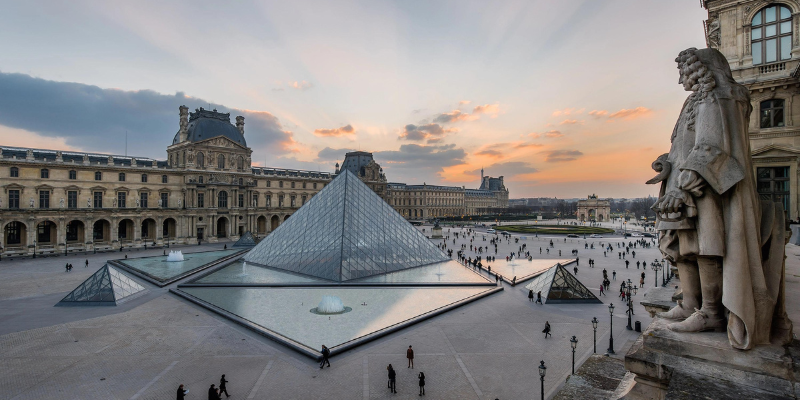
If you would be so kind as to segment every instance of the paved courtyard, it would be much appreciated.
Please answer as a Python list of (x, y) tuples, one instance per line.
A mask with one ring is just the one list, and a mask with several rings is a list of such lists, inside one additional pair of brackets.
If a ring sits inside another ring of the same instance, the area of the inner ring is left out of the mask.
[[(609, 325), (608, 302), (615, 302), (614, 333), (616, 356), (621, 358), (639, 334), (627, 330), (623, 303), (616, 295), (622, 279), (640, 280), (634, 261), (660, 258), (657, 248), (636, 249), (637, 254), (628, 270), (615, 253), (604, 258), (600, 243), (623, 241), (619, 236), (585, 240), (543, 235), (514, 243), (513, 237), (499, 246), (498, 259), (526, 243), (535, 259), (570, 259), (572, 249), (579, 249), (580, 264), (577, 278), (598, 295), (603, 268), (618, 272), (609, 294), (599, 298), (606, 304), (536, 304), (528, 302), (524, 283), (451, 311), (332, 358), (332, 367), (320, 370), (315, 362), (168, 292), (175, 284), (160, 288), (134, 277), (149, 293), (117, 307), (52, 307), (65, 295), (98, 269), (106, 259), (160, 255), (162, 250), (0, 261), (0, 386), (6, 399), (171, 399), (182, 382), (190, 391), (187, 399), (205, 399), (209, 384), (218, 384), (220, 375), (226, 374), (230, 394), (239, 399), (351, 399), (418, 398), (417, 371), (426, 372), (426, 396), (435, 399), (537, 399), (540, 388), (537, 366), (542, 359), (548, 367), (544, 390), (549, 398), (570, 374), (571, 354), (569, 338), (575, 334), (579, 341), (576, 359), (579, 364), (592, 353), (592, 317), (598, 317), (597, 350), (603, 354), (608, 347)], [(799, 316), (795, 301), (800, 294), (800, 247), (787, 245), (787, 294), (792, 320)], [(388, 393), (386, 367), (390, 362), (398, 372), (396, 396)], [(646, 326), (651, 320), (639, 303), (644, 293), (637, 294), (634, 319)], [(222, 249), (223, 243), (176, 248), (187, 252)], [(406, 368), (405, 350), (412, 344), (416, 354), (414, 371)], [(546, 320), (551, 323), (553, 336), (545, 340), (541, 331)], [(556, 249), (549, 254), (537, 252), (552, 238)], [(645, 290), (653, 285), (653, 270), (646, 269)], [(476, 245), (489, 245), (483, 238), (482, 232), (475, 236)], [(72, 273), (63, 272), (67, 261), (76, 265)], [(469, 239), (447, 243), (454, 250)], [(584, 250), (585, 242), (596, 244), (594, 250)], [(596, 268), (589, 269), (588, 258), (596, 259)], [(82, 267), (87, 258), (90, 268)]]

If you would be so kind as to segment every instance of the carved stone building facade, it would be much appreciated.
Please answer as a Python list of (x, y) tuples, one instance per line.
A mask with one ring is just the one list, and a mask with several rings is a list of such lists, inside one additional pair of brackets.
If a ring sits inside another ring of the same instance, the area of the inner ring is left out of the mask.
[(112, 155), (4, 147), (0, 147), (0, 187), (0, 253), (7, 256), (22, 254), (102, 250), (170, 243), (192, 244), (201, 241), (216, 241), (220, 238), (236, 239), (246, 231), (263, 236), (275, 229), (333, 178), (331, 173), (251, 167), (251, 152), (244, 137), (244, 117), (236, 117), (236, 125), (231, 124), (229, 114), (201, 109), (189, 114), (188, 108), (181, 106), (178, 132), (168, 148), (166, 160)]
[(595, 194), (589, 196), (584, 200), (579, 200), (577, 203), (577, 210), (576, 214), (579, 221), (586, 222), (604, 222), (609, 220), (611, 211), (610, 206), (610, 201), (606, 199), (599, 199)]
[(800, 209), (800, 197), (798, 193), (798, 167), (800, 163), (800, 61), (800, 1), (794, 0), (769, 1), (723, 0), (703, 0), (702, 4), (708, 12), (708, 19), (704, 24), (708, 46), (718, 49), (728, 60), (735, 80), (749, 89), (753, 110), (749, 125), (751, 152), (760, 196), (782, 202), (789, 218), (798, 220)]

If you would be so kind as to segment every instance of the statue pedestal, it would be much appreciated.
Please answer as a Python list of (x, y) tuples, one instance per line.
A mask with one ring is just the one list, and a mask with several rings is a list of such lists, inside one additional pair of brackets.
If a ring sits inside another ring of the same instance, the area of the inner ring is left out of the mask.
[(443, 238), (442, 233), (442, 229), (441, 227), (437, 225), (432, 228), (432, 234), (431, 238), (434, 239), (439, 239)]
[(797, 398), (800, 394), (800, 371), (795, 372), (795, 360), (800, 361), (800, 343), (794, 341), (790, 346), (764, 345), (745, 352), (730, 347), (726, 333), (707, 332), (701, 333), (680, 333), (671, 331), (665, 327), (674, 321), (656, 318), (632, 347), (625, 358), (625, 368), (636, 375), (635, 386), (622, 398), (633, 400), (639, 399), (702, 398), (743, 398), (776, 399)]

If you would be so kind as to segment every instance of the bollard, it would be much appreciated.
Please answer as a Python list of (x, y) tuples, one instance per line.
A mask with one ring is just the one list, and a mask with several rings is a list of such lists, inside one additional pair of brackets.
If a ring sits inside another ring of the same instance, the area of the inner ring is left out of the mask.
[(639, 321), (635, 321), (635, 329), (633, 329), (637, 332), (641, 332), (641, 322)]

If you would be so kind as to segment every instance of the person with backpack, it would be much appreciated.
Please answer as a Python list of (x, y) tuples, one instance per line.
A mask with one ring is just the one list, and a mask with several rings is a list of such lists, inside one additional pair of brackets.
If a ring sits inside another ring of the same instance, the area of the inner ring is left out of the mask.
[(330, 354), (330, 350), (324, 345), (322, 345), (321, 353), (322, 355), (322, 359), (320, 365), (320, 369), (322, 369), (326, 363), (329, 368), (330, 366), (329, 358)]

